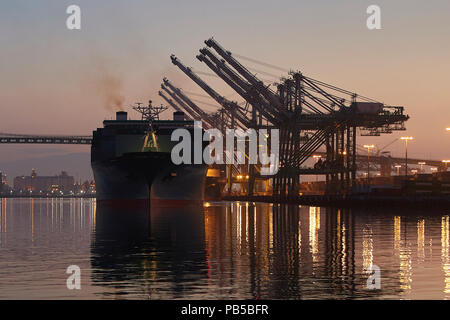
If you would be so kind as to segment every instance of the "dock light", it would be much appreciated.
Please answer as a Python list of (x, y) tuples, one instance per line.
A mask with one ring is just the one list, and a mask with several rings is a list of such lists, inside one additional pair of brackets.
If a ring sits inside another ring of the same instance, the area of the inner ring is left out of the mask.
[(367, 162), (367, 181), (369, 186), (370, 184), (370, 150), (376, 147), (372, 144), (373, 145), (365, 145), (362, 147), (367, 148), (368, 153)]
[(395, 165), (395, 167), (397, 170), (397, 176), (401, 175), (400, 174), (400, 168), (403, 166), (399, 165)]
[(446, 164), (445, 165), (446, 170), (444, 171), (447, 171), (448, 167), (448, 163), (450, 163), (450, 160), (442, 160), (442, 162)]
[(447, 126), (446, 131), (450, 131), (450, 127), (448, 127)]
[(414, 169), (413, 169), (410, 171), (414, 174), (417, 174), (418, 172), (418, 170)]
[(237, 178), (239, 180), (243, 179), (242, 178), (242, 175), (238, 175)]
[(435, 171), (439, 170), (435, 167), (434, 167), (430, 169), (432, 173), (433, 172), (437, 172)]
[(246, 177), (247, 181), (249, 179), (249, 175), (246, 175), (245, 179)]
[(407, 162), (408, 156), (408, 142), (409, 140), (413, 140), (413, 137), (411, 137), (406, 136), (399, 138), (404, 141), (405, 141), (405, 177), (407, 177), (408, 173), (408, 166)]

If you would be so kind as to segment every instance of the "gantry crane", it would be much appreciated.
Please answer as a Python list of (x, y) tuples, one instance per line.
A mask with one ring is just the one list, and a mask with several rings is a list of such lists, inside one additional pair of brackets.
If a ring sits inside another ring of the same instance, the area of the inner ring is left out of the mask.
[[(234, 102), (228, 100), (221, 96), (194, 73), (191, 68), (185, 67), (178, 58), (172, 55), (171, 60), (176, 65), (227, 111), (233, 116), (233, 125), (248, 128), (276, 128), (280, 130), (280, 170), (273, 177), (273, 196), (283, 199), (298, 195), (300, 176), (304, 174), (326, 174), (327, 192), (338, 193), (348, 192), (356, 178), (356, 143), (357, 127), (366, 134), (377, 135), (395, 130), (404, 130), (404, 123), (409, 117), (403, 113), (403, 107), (389, 106), (349, 91), (306, 76), (299, 72), (290, 72), (287, 77), (281, 78), (274, 91), (236, 59), (231, 52), (223, 48), (216, 40), (211, 38), (205, 41), (206, 47), (202, 48), (197, 58), (227, 84), (252, 107), (250, 117)], [(305, 169), (303, 165), (321, 145), (326, 147), (326, 157), (322, 167), (314, 169)], [(207, 115), (203, 114), (171, 87), (171, 94), (180, 96), (183, 103), (197, 112), (198, 117), (207, 119)], [(223, 120), (218, 120), (209, 124), (223, 127)], [(249, 168), (253, 179), (255, 172)], [(173, 97), (180, 106), (185, 106)]]

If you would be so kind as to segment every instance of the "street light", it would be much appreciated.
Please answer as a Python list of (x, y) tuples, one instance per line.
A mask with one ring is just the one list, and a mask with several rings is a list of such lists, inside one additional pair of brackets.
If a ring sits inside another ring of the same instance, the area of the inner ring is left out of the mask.
[(395, 165), (395, 167), (397, 170), (397, 176), (401, 175), (400, 174), (400, 168), (403, 166), (399, 165)]
[(368, 152), (368, 156), (367, 160), (368, 158), (367, 165), (367, 181), (369, 186), (370, 184), (370, 151), (373, 147), (374, 148), (376, 147), (372, 144), (373, 145), (365, 145), (362, 147), (367, 148)]
[(423, 173), (423, 165), (427, 164), (425, 163), (427, 162), (418, 162), (418, 163), (420, 166), (420, 173)]
[(408, 142), (409, 140), (413, 140), (413, 137), (401, 137), (400, 139), (405, 141), (405, 177), (409, 176), (408, 175), (408, 166), (407, 162), (408, 156)]

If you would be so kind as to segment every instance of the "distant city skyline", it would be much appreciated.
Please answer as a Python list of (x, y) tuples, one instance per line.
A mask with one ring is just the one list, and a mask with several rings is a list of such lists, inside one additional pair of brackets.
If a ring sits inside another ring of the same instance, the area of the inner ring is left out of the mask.
[[(172, 52), (195, 70), (210, 72), (195, 57), (205, 40), (212, 36), (233, 52), (288, 69), (300, 70), (307, 75), (392, 105), (403, 105), (411, 118), (406, 124), (407, 131), (379, 137), (359, 137), (359, 144), (374, 144), (380, 148), (404, 134), (415, 137), (408, 150), (411, 156), (436, 160), (450, 158), (450, 134), (444, 129), (450, 126), (450, 95), (447, 90), (450, 79), (450, 44), (446, 40), (450, 35), (450, 2), (442, 0), (434, 1), (432, 6), (424, 1), (375, 1), (381, 8), (382, 30), (368, 30), (366, 26), (366, 9), (373, 1), (239, 1), (216, 2), (212, 1), (90, 1), (82, 0), (75, 2), (82, 9), (82, 30), (66, 29), (66, 9), (73, 1), (18, 1), (0, 3), (0, 103), (2, 114), (0, 118), (0, 132), (51, 134), (90, 134), (106, 119), (113, 117), (115, 111), (109, 92), (120, 98), (118, 103), (124, 107), (151, 99), (157, 104), (162, 102), (156, 93), (164, 75), (186, 91), (204, 94), (197, 86), (171, 64), (169, 57)], [(19, 167), (24, 159), (61, 157), (70, 154), (89, 154), (89, 146), (57, 146), (1, 145), (0, 169), (11, 175), (1, 165), (7, 163), (10, 170), (29, 172), (30, 168)], [(238, 96), (217, 78), (200, 75), (227, 97), (238, 100)], [(84, 167), (64, 168), (73, 174), (88, 177), (91, 172)], [(402, 156), (405, 148), (400, 141), (387, 148), (397, 156)], [(282, 72), (266, 68), (241, 60), (245, 65), (281, 76)], [(128, 108), (131, 118), (139, 117)], [(168, 119), (172, 114), (167, 110), (163, 116)], [(262, 79), (277, 80), (261, 74)], [(215, 108), (204, 105), (209, 112)], [(208, 99), (198, 98), (211, 103)]]
[(82, 153), (65, 153), (56, 155), (35, 157), (31, 158), (26, 158), (15, 161), (8, 162), (0, 161), (0, 171), (6, 174), (6, 179), (11, 186), (15, 177), (25, 175), (25, 176), (29, 175), (34, 168), (39, 176), (51, 176), (59, 174), (62, 170), (75, 177), (75, 181), (93, 180), (93, 177), (90, 166), (90, 154), (86, 152)]

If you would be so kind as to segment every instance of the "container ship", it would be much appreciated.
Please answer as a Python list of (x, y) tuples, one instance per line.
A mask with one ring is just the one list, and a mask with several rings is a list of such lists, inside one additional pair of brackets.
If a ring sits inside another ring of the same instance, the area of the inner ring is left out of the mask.
[(174, 165), (171, 160), (171, 151), (176, 142), (171, 142), (171, 134), (175, 129), (184, 128), (193, 132), (194, 122), (186, 119), (183, 112), (174, 112), (173, 120), (146, 119), (143, 114), (142, 120), (129, 120), (127, 112), (118, 111), (115, 120), (105, 120), (102, 127), (94, 131), (91, 149), (91, 164), (96, 185), (97, 200), (105, 202), (130, 201), (149, 201), (153, 204), (172, 205), (201, 202), (205, 197), (205, 187), (207, 168), (205, 164), (188, 164)]

